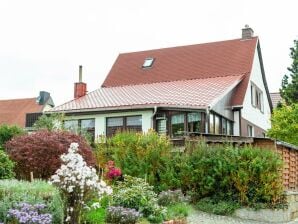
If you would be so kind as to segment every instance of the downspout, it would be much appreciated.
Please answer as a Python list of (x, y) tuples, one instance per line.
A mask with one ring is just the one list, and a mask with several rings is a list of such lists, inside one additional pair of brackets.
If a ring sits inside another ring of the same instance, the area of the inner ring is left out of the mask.
[(154, 129), (154, 123), (153, 119), (157, 112), (157, 106), (153, 106), (155, 107), (152, 109), (154, 109), (153, 113), (151, 117), (151, 128)]

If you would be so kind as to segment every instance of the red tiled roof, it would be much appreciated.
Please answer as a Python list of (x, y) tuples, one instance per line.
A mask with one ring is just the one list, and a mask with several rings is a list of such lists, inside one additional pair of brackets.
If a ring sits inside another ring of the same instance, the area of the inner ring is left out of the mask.
[(272, 99), (273, 108), (276, 108), (277, 104), (282, 101), (282, 99), (279, 92), (275, 92), (277, 93), (270, 93), (271, 101)]
[[(233, 105), (242, 105), (246, 91), (252, 66), (255, 51), (258, 39), (256, 36), (251, 39), (239, 39), (216, 42), (202, 44), (168, 48), (153, 50), (137, 52), (120, 54), (101, 87), (110, 87), (160, 82), (168, 81), (183, 80), (206, 78), (211, 78), (221, 76), (229, 76), (234, 75), (247, 74), (247, 76), (239, 86), (232, 100)], [(142, 67), (144, 60), (149, 57), (155, 59), (152, 68), (144, 69)]]
[(56, 107), (50, 111), (72, 112), (77, 111), (107, 110), (122, 109), (132, 109), (159, 106), (185, 108), (193, 108), (198, 109), (205, 108), (213, 104), (236, 86), (242, 79), (244, 75), (232, 76), (227, 76), (201, 79), (183, 80), (177, 81), (135, 85), (115, 87), (105, 88), (101, 88), (92, 92), (85, 96)]
[(42, 112), (44, 106), (36, 103), (36, 98), (29, 98), (25, 99), (18, 99), (4, 100), (0, 100), (0, 124), (17, 125), (21, 127), (25, 127), (26, 113), (35, 113)]

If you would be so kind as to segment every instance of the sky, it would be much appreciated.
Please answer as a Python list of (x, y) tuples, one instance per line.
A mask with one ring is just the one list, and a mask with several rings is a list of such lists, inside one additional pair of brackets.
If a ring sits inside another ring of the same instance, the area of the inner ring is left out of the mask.
[(73, 99), (74, 82), (78, 81), (79, 64), (83, 66), (83, 81), (87, 83), (88, 92), (100, 87), (113, 64), (120, 53), (194, 44), (240, 38), (242, 28), (247, 24), (254, 29), (255, 36), (259, 35), (266, 77), (270, 92), (276, 92), (280, 87), (282, 78), (291, 63), (289, 48), (293, 46), (293, 40), (298, 38), (297, 10), (298, 6), (298, 0), (274, 0), (268, 1), (252, 0), (248, 1), (238, 0), (139, 0), (46, 0), (0, 0), (0, 99), (6, 99), (36, 97), (41, 90), (50, 92), (56, 105), (60, 104)]

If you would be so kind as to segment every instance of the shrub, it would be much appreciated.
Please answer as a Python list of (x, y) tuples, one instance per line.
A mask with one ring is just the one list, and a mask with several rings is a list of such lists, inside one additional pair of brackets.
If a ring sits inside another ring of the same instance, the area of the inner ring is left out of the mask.
[(177, 190), (170, 190), (161, 192), (158, 196), (158, 201), (159, 205), (165, 206), (173, 204), (182, 202), (186, 200), (186, 199), (183, 194), (181, 190), (179, 189)]
[(120, 169), (116, 167), (115, 166), (114, 161), (108, 161), (107, 166), (106, 178), (110, 181), (113, 181), (111, 182), (121, 179), (122, 174), (121, 169)]
[(7, 151), (12, 160), (16, 161), (16, 170), (17, 177), (29, 179), (31, 170), (36, 178), (48, 179), (61, 165), (60, 156), (61, 155), (66, 152), (69, 146), (73, 142), (77, 142), (80, 147), (79, 152), (84, 158), (88, 165), (93, 165), (95, 164), (92, 152), (90, 147), (83, 138), (77, 135), (67, 132), (58, 132), (40, 131), (27, 135), (18, 136), (14, 138), (6, 144)]
[(0, 150), (0, 179), (9, 179), (13, 178), (15, 174), (14, 174), (13, 170), (14, 166), (14, 162), (11, 161), (8, 156), (5, 152)]
[(109, 206), (107, 210), (107, 214), (106, 219), (107, 223), (116, 224), (132, 224), (136, 223), (139, 218), (141, 217), (141, 213), (135, 210), (135, 209), (120, 207), (122, 206)]
[(45, 213), (44, 210), (46, 206), (43, 204), (37, 204), (33, 205), (26, 203), (20, 203), (16, 205), (16, 208), (12, 209), (9, 210), (7, 215), (8, 219), (13, 221), (14, 224), (16, 221), (20, 223), (25, 223), (32, 224), (30, 223), (39, 224), (51, 224), (52, 222), (52, 215), (48, 213)]
[(63, 207), (63, 202), (61, 198), (58, 190), (53, 186), (43, 181), (37, 181), (31, 182), (12, 180), (0, 180), (0, 221), (7, 223), (7, 216), (9, 209), (13, 209), (16, 205), (22, 202), (28, 203), (32, 205), (38, 204), (42, 204), (46, 205), (44, 212), (52, 215), (53, 221), (56, 224), (63, 223), (64, 216)]
[(171, 169), (167, 169), (169, 159), (171, 156), (171, 145), (169, 139), (163, 136), (159, 136), (155, 131), (150, 131), (147, 133), (121, 132), (106, 141), (106, 144), (97, 144), (96, 156), (99, 163), (103, 165), (107, 163), (109, 160), (113, 160), (116, 166), (120, 168), (123, 174), (146, 179), (149, 184), (155, 187), (155, 190), (159, 191), (168, 189), (169, 187), (165, 185), (166, 181), (161, 179), (172, 177), (166, 175), (167, 172), (171, 172)]
[(219, 215), (230, 215), (234, 213), (234, 211), (240, 207), (240, 204), (236, 202), (232, 201), (219, 201), (209, 198), (204, 198), (200, 200), (196, 205), (197, 208), (202, 211)]
[(157, 196), (154, 192), (152, 187), (142, 179), (125, 175), (123, 182), (118, 181), (114, 188), (114, 192), (112, 196), (112, 204), (116, 206), (122, 206), (128, 208), (133, 208), (142, 213), (144, 217), (147, 217), (151, 222), (158, 221), (162, 221), (163, 217), (165, 213), (165, 209), (157, 204)]
[(96, 208), (98, 209), (93, 209), (86, 211), (84, 211), (83, 216), (82, 223), (95, 224), (104, 224), (106, 219), (106, 209), (104, 208)]
[(185, 203), (174, 203), (176, 204), (172, 204), (168, 206), (167, 205), (167, 209), (166, 220), (173, 220), (186, 218), (189, 214), (190, 210), (192, 209), (191, 206)]
[(20, 127), (16, 126), (1, 125), (0, 128), (0, 149), (4, 147), (5, 143), (12, 139), (15, 136), (21, 135), (25, 133)]
[(279, 155), (275, 152), (268, 150), (263, 150), (251, 147), (235, 148), (228, 146), (214, 146), (210, 147), (200, 144), (194, 151), (187, 156), (187, 165), (182, 169), (181, 176), (185, 176), (190, 179), (184, 182), (189, 185), (184, 187), (193, 192), (193, 200), (196, 201), (205, 197), (214, 197), (220, 200), (232, 201), (234, 200), (244, 205), (248, 205), (256, 203), (266, 203), (269, 207), (277, 204), (282, 197), (283, 188), (280, 170), (282, 169), (282, 162)]
[(106, 186), (105, 182), (99, 180), (95, 169), (91, 167), (88, 167), (82, 156), (78, 152), (78, 143), (72, 143), (69, 148), (67, 154), (61, 155), (62, 165), (51, 178), (51, 182), (60, 188), (65, 198), (67, 206), (67, 215), (66, 222), (75, 223), (80, 223), (81, 217), (81, 212), (86, 201), (94, 192), (99, 198), (105, 193), (111, 193), (111, 189)]

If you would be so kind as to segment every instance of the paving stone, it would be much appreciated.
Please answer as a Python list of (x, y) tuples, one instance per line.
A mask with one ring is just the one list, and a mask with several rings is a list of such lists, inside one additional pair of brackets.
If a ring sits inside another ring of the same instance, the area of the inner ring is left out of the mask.
[[(210, 214), (203, 212), (195, 210), (189, 216), (187, 220), (189, 224), (269, 224), (266, 222), (261, 222), (250, 220), (246, 220), (234, 217), (228, 216), (222, 216)], [(285, 223), (279, 223), (282, 224), (298, 224), (298, 220), (294, 220), (296, 221), (293, 221)]]

